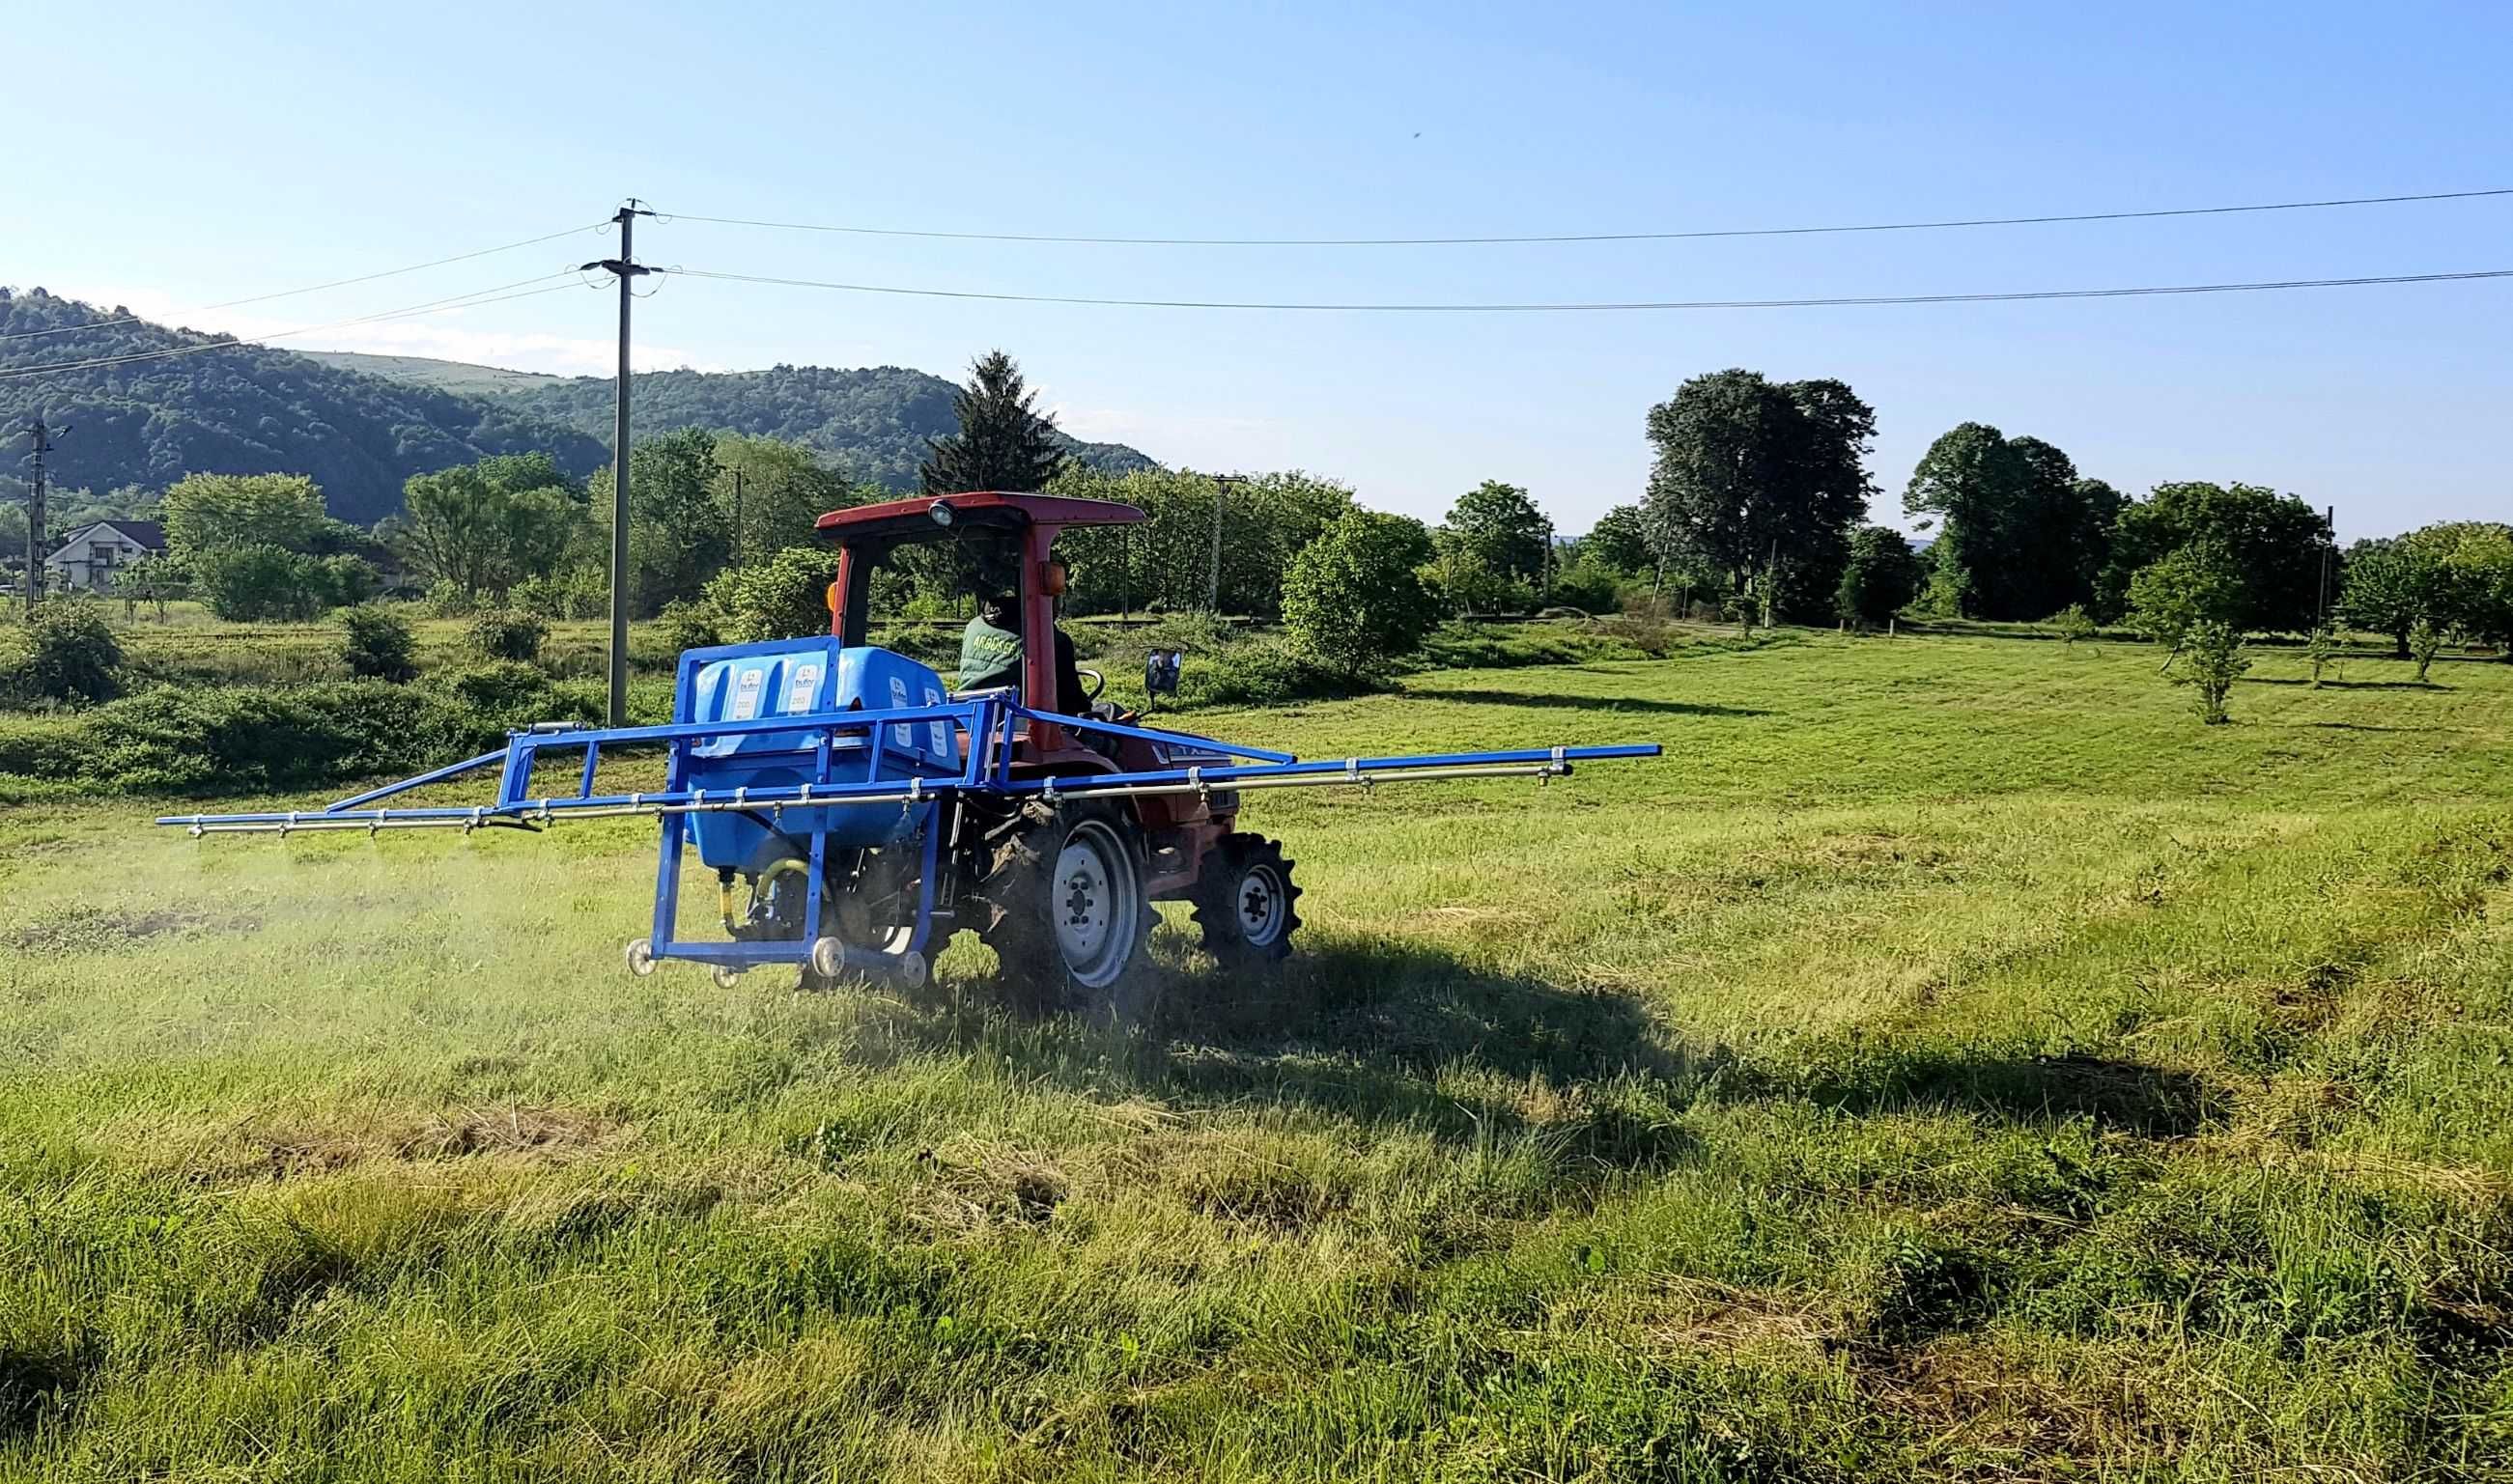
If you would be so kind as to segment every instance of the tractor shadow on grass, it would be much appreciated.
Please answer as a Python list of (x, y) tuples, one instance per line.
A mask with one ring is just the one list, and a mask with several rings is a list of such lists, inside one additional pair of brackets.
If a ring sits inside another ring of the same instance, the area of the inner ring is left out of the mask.
[(1564, 1152), (1596, 1171), (1663, 1167), (1692, 1146), (1672, 1117), (1735, 1058), (1679, 1048), (1632, 996), (1481, 969), (1436, 949), (1414, 944), (1304, 938), (1298, 952), (1282, 965), (1232, 971), (1196, 955), (1160, 954), (1165, 994), (1157, 1028), (1131, 1034), (1089, 1029), (1057, 1015), (1014, 1027), (984, 1012), (929, 1019), (925, 1033), (965, 1052), (976, 1041), (1026, 1076), (1105, 1097), (1140, 1096), (1179, 1112), (1295, 1104), (1359, 1124), (1418, 1129), (1452, 1146), (1477, 1145), (1534, 1130), (1560, 1138)]
[(2045, 1056), (1977, 1056), (1919, 1046), (1896, 1054), (1860, 1057), (1846, 1067), (1815, 1067), (1792, 1090), (1817, 1103), (1855, 1114), (1925, 1108), (1990, 1115), (2004, 1122), (2028, 1124), (2089, 1118), (2099, 1127), (2154, 1138), (2187, 1138), (2223, 1121), (2230, 1104), (2224, 1089), (2189, 1073), (2085, 1053)]
[(1445, 689), (1441, 690), (1409, 690), (1404, 693), (1408, 700), (1534, 708), (1546, 708), (1726, 718), (1757, 718), (1772, 715), (1765, 710), (1625, 696), (1588, 696), (1570, 694), (1540, 694), (1482, 689)]

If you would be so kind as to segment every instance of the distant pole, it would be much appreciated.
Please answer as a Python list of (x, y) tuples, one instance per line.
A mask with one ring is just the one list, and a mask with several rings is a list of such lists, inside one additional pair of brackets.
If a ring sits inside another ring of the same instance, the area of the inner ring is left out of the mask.
[(1217, 616), (1220, 612), (1218, 598), (1222, 535), (1222, 513), (1224, 496), (1229, 487), (1240, 482), (1239, 476), (1215, 475), (1216, 493), (1212, 527), (1208, 607)]
[(610, 726), (625, 725), (628, 612), (627, 566), (630, 483), (630, 331), (633, 278), (653, 271), (632, 261), (632, 231), (634, 217), (653, 215), (631, 198), (620, 207), (613, 219), (620, 230), (619, 257), (581, 264), (580, 272), (599, 268), (613, 273), (618, 280), (618, 359), (615, 388), (615, 432), (612, 528), (608, 718)]
[(2326, 622), (2329, 611), (2333, 555), (2334, 550), (2334, 504), (2326, 508), (2325, 521), (2332, 528), (2331, 540), (2322, 551), (2317, 615), (2318, 620)]
[(46, 456), (53, 449), (52, 435), (70, 431), (67, 427), (52, 430), (40, 416), (29, 425), (32, 470), (28, 516), (26, 586), (24, 596), (25, 611), (30, 618), (43, 599), (46, 580), (43, 550), (48, 521)]
[(734, 485), (733, 539), (733, 565), (736, 569), (742, 567), (743, 540), (743, 497), (744, 478), (742, 469), (738, 465), (733, 469)]

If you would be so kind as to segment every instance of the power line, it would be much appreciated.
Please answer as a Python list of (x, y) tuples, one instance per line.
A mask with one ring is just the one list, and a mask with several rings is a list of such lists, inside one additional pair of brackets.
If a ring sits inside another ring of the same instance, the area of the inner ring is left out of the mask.
[[(115, 367), (219, 350), (248, 348), (268, 340), (298, 336), (326, 331), (472, 307), (582, 286), (572, 271), (543, 275), (473, 293), (323, 324), (280, 331), (248, 338), (215, 340), (80, 361), (20, 367), (0, 367), (0, 381), (49, 373)], [(554, 276), (568, 281), (536, 288), (523, 286), (541, 284)]]
[[(599, 227), (605, 223), (592, 223), (532, 238), (404, 266), (290, 290), (280, 291), (172, 312), (166, 318), (254, 304), (393, 277), (545, 243)], [(142, 321), (148, 317), (136, 314), (101, 320), (0, 334), (0, 340), (23, 339)]]
[(2215, 215), (2491, 198), (2513, 195), (2513, 187), (2471, 190), (2167, 209), (1781, 227), (1439, 237), (1254, 238), (1097, 236), (935, 230), (798, 222), (675, 214), (670, 220), (866, 236), (1056, 245), (1270, 248), (1415, 247), (1668, 241), (1917, 231)]
[(1096, 297), (925, 289), (785, 278), (683, 268), (667, 270), (687, 277), (876, 294), (1105, 307), (1315, 312), (1425, 313), (1529, 313), (1762, 309), (1973, 303), (2220, 293), (2488, 280), (2513, 277), (2513, 268), (2418, 274), (2161, 286), (1895, 295), (1701, 300), (1487, 303), (1289, 302)]

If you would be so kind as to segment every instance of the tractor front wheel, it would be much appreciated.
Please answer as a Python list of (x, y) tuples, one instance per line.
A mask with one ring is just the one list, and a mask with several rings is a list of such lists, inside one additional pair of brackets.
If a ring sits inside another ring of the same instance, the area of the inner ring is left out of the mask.
[(1301, 892), (1293, 879), (1293, 861), (1285, 857), (1279, 842), (1255, 834), (1235, 833), (1225, 836), (1206, 858), (1192, 896), (1194, 920), (1202, 927), (1203, 947), (1225, 967), (1245, 967), (1279, 961), (1290, 954), (1292, 936), (1301, 923), (1295, 905)]
[(1148, 963), (1147, 939), (1156, 918), (1144, 890), (1144, 853), (1139, 827), (1129, 810), (1107, 801), (1067, 801), (1009, 836), (999, 847), (983, 892), (994, 909), (994, 923), (982, 936), (998, 955), (1001, 978), (1022, 1001), (1083, 1014), (1105, 1024), (1132, 1026), (1149, 1022), (1157, 1005), (1158, 980)]

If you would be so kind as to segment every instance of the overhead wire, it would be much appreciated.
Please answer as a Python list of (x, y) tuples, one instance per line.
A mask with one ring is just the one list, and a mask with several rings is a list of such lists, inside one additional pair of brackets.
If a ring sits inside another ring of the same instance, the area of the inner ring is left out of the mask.
[[(553, 241), (599, 227), (605, 223), (592, 223), (489, 248), (445, 256), (419, 263), (291, 289), (208, 304), (159, 317), (158, 324), (177, 316), (255, 304), (399, 276)], [(16, 340), (102, 328), (146, 320), (147, 316), (132, 314), (111, 318), (28, 331), (0, 333), (0, 340)]]
[(931, 289), (788, 278), (683, 268), (674, 271), (685, 277), (874, 294), (1103, 307), (1299, 312), (1403, 313), (1552, 313), (1729, 310), (1972, 303), (2201, 294), (2489, 280), (2513, 277), (2513, 268), (2373, 276), (2085, 289), (1749, 299), (1449, 303), (1282, 301), (1127, 298)]
[[(573, 270), (563, 270), (461, 294), (371, 314), (244, 337), (232, 337), (70, 362), (0, 367), (0, 381), (67, 371), (109, 368), (221, 350), (249, 348), (266, 341), (472, 307), (579, 287)], [(549, 284), (553, 277), (567, 281)]]
[(1079, 235), (944, 230), (773, 220), (678, 213), (671, 219), (691, 222), (865, 236), (1052, 245), (1260, 248), (1355, 248), (1557, 244), (1696, 240), (1920, 231), (2273, 213), (2513, 196), (2513, 187), (2194, 207), (1797, 226), (1463, 236), (1232, 238), (1228, 237)]

